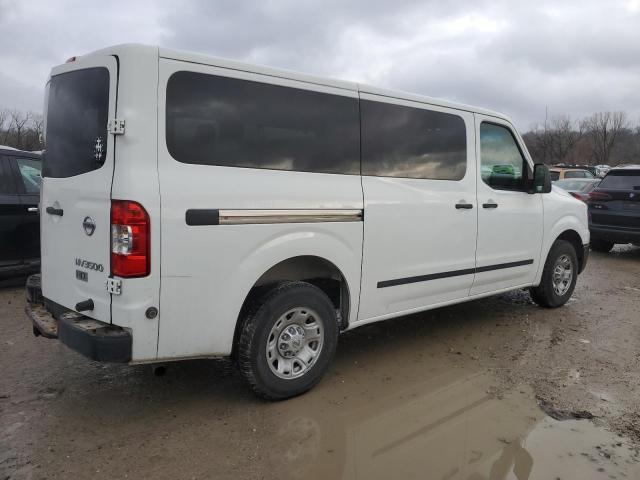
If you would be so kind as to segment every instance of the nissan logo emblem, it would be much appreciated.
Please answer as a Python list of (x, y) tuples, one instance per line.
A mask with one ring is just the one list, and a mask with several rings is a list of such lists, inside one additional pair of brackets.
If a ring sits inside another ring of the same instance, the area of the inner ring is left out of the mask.
[(88, 236), (90, 236), (94, 233), (96, 226), (94, 221), (91, 217), (87, 216), (84, 219), (82, 224), (85, 232)]

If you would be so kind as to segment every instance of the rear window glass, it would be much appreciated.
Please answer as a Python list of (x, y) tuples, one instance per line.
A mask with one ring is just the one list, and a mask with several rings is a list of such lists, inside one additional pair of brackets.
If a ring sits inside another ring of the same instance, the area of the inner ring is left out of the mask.
[(635, 171), (632, 170), (628, 171), (610, 171), (599, 184), (599, 188), (610, 189), (636, 190), (640, 190), (640, 171)]
[(354, 98), (251, 81), (191, 72), (176, 72), (170, 78), (167, 85), (166, 116), (166, 140), (169, 153), (181, 163), (325, 173), (359, 174), (359, 121), (358, 100)]
[(107, 131), (109, 96), (109, 72), (107, 68), (97, 67), (52, 76), (49, 87), (46, 126), (46, 149), (44, 155), (43, 176), (63, 178), (83, 174), (99, 168), (104, 164), (107, 152)]
[(362, 118), (362, 175), (443, 180), (460, 180), (465, 176), (467, 162), (466, 141), (466, 127), (463, 119), (457, 115), (424, 109), (366, 100), (361, 100)]
[(550, 177), (552, 181), (555, 181), (559, 180), (560, 174), (560, 172), (556, 171), (550, 171)]

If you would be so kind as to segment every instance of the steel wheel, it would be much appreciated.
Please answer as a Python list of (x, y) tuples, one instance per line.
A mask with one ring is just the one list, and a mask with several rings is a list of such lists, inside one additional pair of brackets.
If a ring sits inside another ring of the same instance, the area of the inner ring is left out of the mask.
[(556, 260), (553, 271), (552, 281), (554, 292), (559, 296), (563, 296), (571, 286), (573, 278), (573, 265), (571, 260), (567, 254), (563, 254)]
[(266, 346), (266, 359), (272, 373), (281, 379), (294, 379), (303, 376), (314, 364), (321, 352), (323, 346), (324, 332), (323, 320), (315, 311), (304, 307), (298, 307), (289, 310), (276, 321), (269, 334)]

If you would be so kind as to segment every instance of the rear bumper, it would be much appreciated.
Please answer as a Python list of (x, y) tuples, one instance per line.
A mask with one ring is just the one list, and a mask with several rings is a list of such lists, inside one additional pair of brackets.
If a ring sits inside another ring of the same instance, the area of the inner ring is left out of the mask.
[(51, 313), (50, 309), (45, 306), (47, 302), (41, 295), (39, 275), (34, 275), (28, 278), (26, 287), (27, 299), (26, 313), (32, 322), (34, 334), (54, 339), (56, 338), (68, 347), (95, 361), (114, 363), (127, 363), (131, 361), (132, 349), (132, 336), (130, 332), (120, 327), (95, 320), (73, 311), (66, 311), (55, 316)]
[(590, 229), (591, 238), (617, 243), (629, 243), (640, 244), (640, 230), (621, 227), (590, 225), (589, 229)]

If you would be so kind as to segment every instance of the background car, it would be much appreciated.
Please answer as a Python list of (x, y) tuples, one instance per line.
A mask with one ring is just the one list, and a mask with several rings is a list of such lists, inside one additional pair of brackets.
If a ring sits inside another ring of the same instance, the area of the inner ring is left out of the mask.
[(573, 168), (555, 167), (551, 167), (550, 170), (551, 180), (554, 181), (565, 179), (586, 178), (592, 179), (596, 177), (589, 171), (585, 169), (581, 168)]
[(579, 200), (586, 202), (588, 198), (588, 194), (600, 183), (601, 179), (591, 179), (582, 178), (578, 179), (566, 179), (553, 182), (554, 185), (563, 189)]
[(589, 193), (588, 203), (589, 217), (589, 224), (591, 235), (591, 246), (594, 251), (608, 252), (617, 243), (632, 243), (640, 245), (640, 165), (631, 165), (618, 168), (612, 168), (593, 191)]
[(41, 157), (37, 154), (18, 150), (8, 147), (0, 146), (0, 278), (38, 271), (40, 266), (40, 241), (38, 208), (40, 188)]

